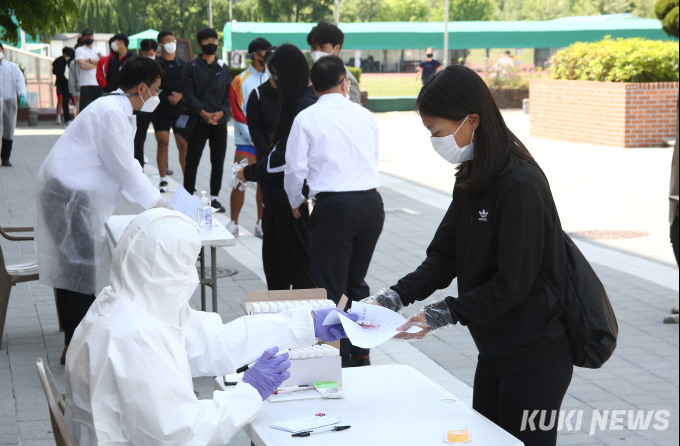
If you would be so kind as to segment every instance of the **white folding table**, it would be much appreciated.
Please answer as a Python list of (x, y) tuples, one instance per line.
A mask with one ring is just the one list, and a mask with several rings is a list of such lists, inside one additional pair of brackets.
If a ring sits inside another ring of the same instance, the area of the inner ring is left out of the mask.
[[(201, 229), (201, 249), (199, 257), (200, 263), (201, 305), (202, 310), (206, 312), (206, 298), (205, 287), (210, 285), (212, 292), (212, 311), (217, 313), (217, 277), (216, 248), (236, 245), (236, 241), (233, 235), (220, 223), (214, 218), (211, 229)], [(137, 215), (112, 215), (105, 224), (108, 235), (111, 239), (114, 246), (116, 246), (124, 231), (130, 223)], [(205, 278), (205, 255), (204, 248), (210, 245), (211, 253), (211, 277)]]
[[(471, 439), (469, 445), (492, 446), (523, 446), (523, 443), (471, 408), (440, 386), (410, 366), (397, 365), (343, 368), (343, 399), (316, 399), (276, 402), (265, 401), (262, 412), (243, 429), (255, 446), (277, 445), (320, 446), (374, 445), (413, 446), (446, 445), (443, 441), (444, 432), (462, 427), (468, 427)], [(291, 433), (270, 428), (270, 424), (308, 417), (319, 413), (341, 418), (340, 425), (351, 425), (351, 429), (303, 438), (292, 438)], [(228, 391), (234, 387), (224, 385), (224, 376), (218, 376), (215, 380), (215, 389)], [(227, 375), (229, 381), (234, 379), (234, 375)]]

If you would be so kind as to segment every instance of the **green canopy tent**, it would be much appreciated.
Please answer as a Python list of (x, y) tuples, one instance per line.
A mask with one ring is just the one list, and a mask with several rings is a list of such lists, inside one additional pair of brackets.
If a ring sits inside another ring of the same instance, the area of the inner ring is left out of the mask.
[[(565, 47), (577, 41), (597, 41), (609, 35), (613, 38), (640, 37), (657, 40), (672, 40), (662, 31), (660, 21), (652, 19), (640, 19), (630, 15), (617, 15), (618, 17), (600, 16), (598, 21), (588, 17), (573, 17), (547, 21), (523, 21), (511, 22), (495, 21), (449, 22), (449, 49), (498, 48), (554, 48)], [(365, 23), (341, 23), (340, 27), (345, 34), (344, 50), (397, 49), (424, 48), (430, 46), (441, 48), (443, 44), (444, 22), (369, 22)], [(230, 32), (230, 22), (224, 26), (225, 50), (246, 50), (249, 43), (256, 37), (263, 37), (275, 45), (291, 43), (303, 49), (308, 47), (306, 36), (315, 24), (307, 23), (269, 23), (235, 22)]]
[(155, 41), (157, 39), (159, 32), (152, 29), (150, 29), (128, 37), (129, 41), (129, 45), (128, 50), (138, 50), (140, 46), (141, 41), (145, 39), (151, 39)]

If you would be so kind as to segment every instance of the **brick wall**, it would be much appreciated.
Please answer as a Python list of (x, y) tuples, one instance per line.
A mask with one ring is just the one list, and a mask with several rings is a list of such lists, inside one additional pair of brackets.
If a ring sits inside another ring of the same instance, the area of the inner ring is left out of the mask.
[(540, 79), (533, 79), (530, 84), (530, 127), (531, 135), (536, 137), (599, 144), (629, 148), (644, 147), (658, 147), (662, 145), (663, 139), (675, 137), (677, 113), (678, 82), (638, 83), (626, 83)]

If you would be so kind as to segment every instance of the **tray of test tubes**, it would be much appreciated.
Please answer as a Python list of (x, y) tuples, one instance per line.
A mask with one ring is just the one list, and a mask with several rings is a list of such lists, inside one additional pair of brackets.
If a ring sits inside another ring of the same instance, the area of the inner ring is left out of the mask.
[(305, 305), (311, 305), (313, 310), (317, 310), (325, 308), (334, 308), (335, 304), (333, 301), (325, 299), (315, 299), (313, 300), (290, 300), (274, 301), (246, 302), (248, 312), (252, 315), (259, 314), (268, 314), (279, 313), (291, 309)]
[(339, 349), (327, 344), (321, 344), (308, 347), (292, 349), (288, 352), (291, 365), (289, 369), (291, 377), (279, 386), (281, 387), (308, 386), (313, 386), (314, 382), (323, 381), (335, 381), (342, 385), (342, 376), (341, 359)]

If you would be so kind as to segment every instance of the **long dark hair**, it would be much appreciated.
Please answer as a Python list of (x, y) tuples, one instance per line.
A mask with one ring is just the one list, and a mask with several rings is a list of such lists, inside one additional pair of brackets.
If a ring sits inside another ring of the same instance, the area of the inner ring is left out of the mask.
[(507, 126), (486, 84), (480, 76), (469, 68), (459, 65), (450, 65), (429, 79), (422, 88), (417, 98), (416, 107), (420, 114), (447, 119), (455, 122), (462, 121), (468, 115), (473, 113), (480, 116), (479, 125), (475, 132), (474, 156), (472, 160), (461, 163), (456, 174), (458, 187), (466, 189), (487, 187), (504, 172), (532, 160), (532, 156), (526, 147)]
[(272, 146), (289, 132), (296, 115), (296, 105), (309, 85), (309, 66), (306, 58), (300, 49), (291, 44), (283, 44), (277, 48), (268, 65), (270, 70), (275, 74), (280, 106), (279, 118), (271, 138)]

